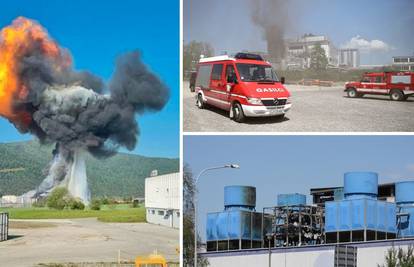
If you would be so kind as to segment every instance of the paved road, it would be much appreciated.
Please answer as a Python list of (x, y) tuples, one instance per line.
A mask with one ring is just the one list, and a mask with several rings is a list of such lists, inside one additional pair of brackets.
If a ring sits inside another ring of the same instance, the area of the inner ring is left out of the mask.
[[(175, 251), (179, 244), (179, 231), (171, 228), (143, 223), (102, 223), (93, 218), (86, 219), (56, 220), (23, 220), (26, 227), (10, 228), (9, 234), (17, 237), (0, 243), (0, 266), (26, 267), (41, 263), (95, 262), (116, 262), (119, 248), (121, 251), (121, 259), (133, 260), (137, 255), (148, 255), (156, 250), (169, 260), (179, 262), (179, 257)], [(38, 222), (42, 222), (41, 228)], [(34, 223), (32, 228), (30, 222)]]
[(188, 83), (184, 81), (183, 98), (183, 126), (185, 132), (238, 132), (242, 131), (251, 132), (369, 132), (391, 132), (395, 131), (414, 132), (414, 97), (409, 98), (408, 101), (402, 102), (390, 101), (388, 96), (366, 96), (362, 98), (353, 99), (346, 97), (342, 87), (322, 87), (286, 85), (292, 94), (292, 108), (282, 121), (274, 118), (251, 118), (240, 124), (229, 119), (227, 112), (212, 107), (200, 111), (195, 105), (194, 95), (188, 88)]

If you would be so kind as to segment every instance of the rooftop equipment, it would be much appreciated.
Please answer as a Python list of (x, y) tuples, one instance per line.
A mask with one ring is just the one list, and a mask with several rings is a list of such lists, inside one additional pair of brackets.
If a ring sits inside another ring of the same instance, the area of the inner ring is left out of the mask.
[(302, 194), (294, 193), (292, 194), (279, 194), (277, 198), (277, 205), (280, 206), (287, 206), (302, 205), (306, 205), (306, 196)]
[(402, 182), (396, 183), (395, 187), (396, 193), (397, 215), (397, 219), (398, 237), (414, 237), (414, 181), (406, 181)]
[(378, 188), (378, 174), (373, 172), (349, 172), (344, 174), (344, 199), (339, 201), (329, 201), (325, 203), (325, 223), (326, 243), (333, 243), (391, 239), (395, 238), (397, 233), (396, 224), (396, 204), (377, 200)]
[(271, 227), (270, 232), (266, 232), (266, 235), (271, 237), (264, 244), (264, 246), (280, 247), (283, 246), (297, 246), (317, 244), (323, 243), (323, 207), (321, 207), (306, 205), (306, 196), (301, 194), (293, 193), (295, 194), (279, 194), (277, 201), (278, 206), (264, 208), (263, 213), (265, 219), (271, 220)]
[(207, 214), (206, 236), (207, 242), (207, 251), (237, 250), (241, 249), (258, 248), (262, 246), (263, 235), (262, 226), (262, 213), (255, 212), (256, 200), (256, 188), (249, 186), (226, 186), (224, 189), (224, 211)]
[(263, 60), (262, 56), (261, 56), (257, 54), (247, 53), (239, 52), (241, 53), (237, 53), (234, 57), (234, 58), (239, 59), (243, 59), (254, 60), (263, 61)]

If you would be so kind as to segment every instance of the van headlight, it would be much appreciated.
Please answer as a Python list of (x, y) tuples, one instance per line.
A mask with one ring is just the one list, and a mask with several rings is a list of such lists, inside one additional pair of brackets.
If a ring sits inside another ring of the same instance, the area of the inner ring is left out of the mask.
[(291, 104), (291, 97), (288, 97), (286, 101), (286, 104)]
[(262, 105), (262, 102), (260, 98), (247, 98), (247, 102), (251, 104), (258, 105)]

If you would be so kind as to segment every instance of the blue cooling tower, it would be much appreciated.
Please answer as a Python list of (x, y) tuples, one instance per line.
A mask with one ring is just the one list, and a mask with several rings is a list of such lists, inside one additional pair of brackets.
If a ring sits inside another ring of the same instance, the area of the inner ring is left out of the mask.
[(408, 181), (396, 183), (395, 188), (395, 194), (397, 206), (400, 215), (398, 221), (397, 221), (399, 237), (414, 237), (414, 181)]
[(280, 206), (291, 206), (306, 205), (306, 196), (302, 194), (295, 193), (293, 194), (279, 194), (277, 197), (277, 205)]
[(390, 238), (394, 238), (397, 231), (396, 226), (396, 204), (377, 200), (378, 182), (378, 174), (371, 172), (349, 172), (344, 174), (344, 199), (340, 201), (331, 201), (325, 203), (325, 229), (327, 242), (331, 243), (338, 242), (342, 242), (374, 240), (378, 240)]
[(345, 199), (354, 199), (367, 198), (376, 199), (378, 192), (378, 174), (373, 172), (348, 172), (344, 174), (344, 193)]
[(228, 250), (232, 250), (246, 248), (254, 248), (261, 247), (262, 239), (262, 213), (255, 212), (256, 198), (256, 188), (248, 186), (226, 186), (224, 189), (224, 200), (225, 208), (223, 212), (209, 213), (207, 215), (206, 235), (207, 243), (207, 251)]
[(224, 204), (226, 210), (231, 209), (239, 209), (254, 210), (256, 203), (256, 188), (249, 186), (226, 186), (224, 189)]

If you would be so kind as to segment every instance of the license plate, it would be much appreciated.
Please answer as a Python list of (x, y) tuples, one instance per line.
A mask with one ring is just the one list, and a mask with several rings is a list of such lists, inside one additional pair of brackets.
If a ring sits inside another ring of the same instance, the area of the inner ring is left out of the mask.
[(278, 114), (283, 113), (283, 108), (279, 108), (281, 109), (274, 109), (269, 112), (272, 114)]

